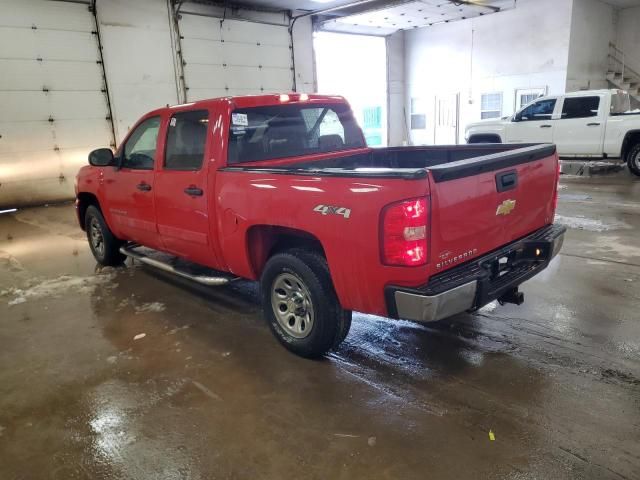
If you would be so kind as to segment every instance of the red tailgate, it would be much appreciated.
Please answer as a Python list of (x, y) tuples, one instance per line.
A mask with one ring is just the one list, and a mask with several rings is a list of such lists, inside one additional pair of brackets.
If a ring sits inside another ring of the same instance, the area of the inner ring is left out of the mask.
[(431, 275), (435, 274), (491, 251), (553, 222), (554, 197), (556, 185), (557, 155), (551, 155), (528, 162), (511, 165), (496, 170), (464, 175), (457, 177), (439, 178), (431, 171), (431, 224), (430, 228), (431, 242)]

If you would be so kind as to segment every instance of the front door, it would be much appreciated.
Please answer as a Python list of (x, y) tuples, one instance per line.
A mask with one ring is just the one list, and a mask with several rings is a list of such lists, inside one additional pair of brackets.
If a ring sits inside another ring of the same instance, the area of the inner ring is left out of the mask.
[(564, 97), (560, 118), (554, 122), (554, 143), (557, 145), (559, 156), (602, 156), (605, 121), (602, 97), (595, 95), (589, 96)]
[(506, 143), (553, 143), (553, 138), (554, 122), (552, 118), (557, 101), (557, 98), (546, 98), (537, 101), (529, 105), (519, 112), (514, 115), (511, 122), (507, 124), (506, 133)]
[(156, 226), (154, 195), (154, 165), (156, 161), (157, 143), (161, 120), (158, 115), (144, 120), (132, 131), (119, 153), (120, 168), (105, 169), (104, 180), (105, 185), (104, 193), (108, 210), (107, 216), (111, 223), (115, 233), (122, 238), (131, 241), (153, 248), (159, 248), (160, 244)]
[(437, 145), (451, 145), (458, 144), (459, 98), (459, 94), (448, 94), (435, 97), (435, 106), (434, 143)]
[(214, 221), (208, 207), (208, 201), (213, 193), (209, 191), (209, 186), (207, 181), (209, 141), (209, 111), (205, 110), (175, 112), (169, 120), (167, 129), (165, 155), (156, 175), (156, 200), (158, 228), (166, 251), (195, 262), (215, 268), (219, 266), (210, 237), (210, 222)]

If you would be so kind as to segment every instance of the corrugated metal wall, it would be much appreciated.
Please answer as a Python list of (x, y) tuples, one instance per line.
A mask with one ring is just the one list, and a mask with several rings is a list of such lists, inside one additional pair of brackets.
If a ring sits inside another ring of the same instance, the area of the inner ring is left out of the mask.
[[(182, 13), (176, 27), (171, 12), (170, 2), (165, 0), (97, 0), (98, 29), (88, 4), (48, 0), (0, 0), (0, 208), (43, 203), (72, 198), (75, 173), (86, 161), (88, 151), (98, 147), (121, 141), (135, 121), (148, 110), (169, 104), (219, 96), (289, 91), (293, 86), (291, 47), (287, 16), (259, 14), (260, 23), (221, 17), (219, 9), (192, 6), (196, 11)], [(103, 45), (104, 71), (98, 46), (98, 36)]]

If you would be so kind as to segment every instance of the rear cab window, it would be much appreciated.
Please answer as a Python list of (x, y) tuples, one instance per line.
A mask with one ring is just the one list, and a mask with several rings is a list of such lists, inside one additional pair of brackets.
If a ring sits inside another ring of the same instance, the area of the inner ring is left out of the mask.
[(349, 107), (344, 104), (291, 104), (237, 109), (232, 112), (229, 135), (228, 164), (234, 164), (328, 152), (365, 147), (365, 142)]
[(586, 118), (599, 116), (598, 115), (600, 104), (600, 96), (586, 96), (584, 97), (565, 97), (562, 108), (561, 119)]

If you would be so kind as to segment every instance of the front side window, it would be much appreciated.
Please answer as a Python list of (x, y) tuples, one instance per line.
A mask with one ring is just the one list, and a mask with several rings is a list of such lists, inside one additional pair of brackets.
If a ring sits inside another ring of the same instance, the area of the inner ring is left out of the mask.
[(483, 94), (481, 97), (481, 119), (501, 118), (502, 114), (502, 93), (491, 93), (489, 94)]
[(229, 164), (248, 162), (336, 151), (355, 148), (366, 147), (365, 142), (350, 109), (345, 105), (340, 104), (324, 105), (312, 104), (308, 105), (292, 104), (239, 109), (232, 112), (229, 136), (228, 159)]
[(195, 171), (200, 169), (204, 159), (207, 129), (208, 123), (208, 111), (203, 110), (178, 113), (172, 116), (169, 122), (165, 154), (164, 168), (170, 170), (178, 170)]
[(125, 145), (123, 151), (122, 167), (131, 169), (152, 170), (154, 165), (154, 161), (157, 145), (157, 141), (160, 124), (160, 117), (153, 117), (144, 121), (132, 132)]
[(589, 97), (568, 97), (564, 99), (562, 111), (562, 119), (583, 118), (594, 117), (598, 115), (600, 100), (600, 96), (593, 96)]
[(551, 120), (553, 114), (556, 102), (556, 99), (546, 99), (534, 103), (530, 105), (523, 110), (516, 116), (516, 120), (521, 121)]

